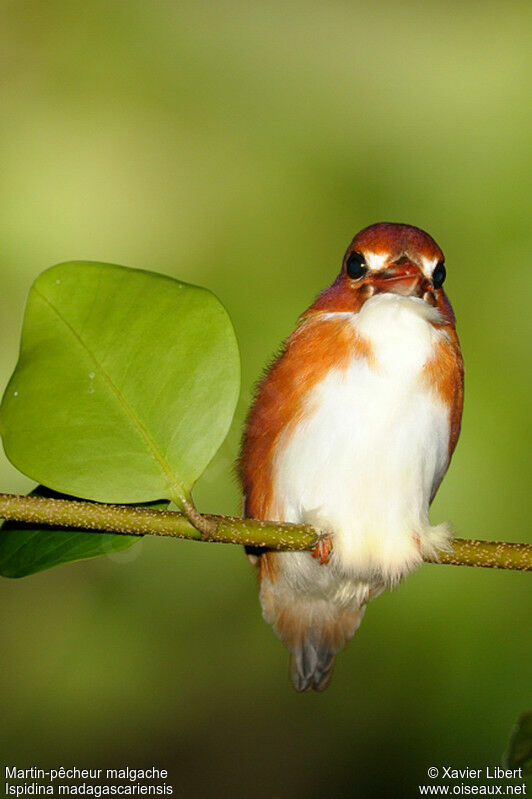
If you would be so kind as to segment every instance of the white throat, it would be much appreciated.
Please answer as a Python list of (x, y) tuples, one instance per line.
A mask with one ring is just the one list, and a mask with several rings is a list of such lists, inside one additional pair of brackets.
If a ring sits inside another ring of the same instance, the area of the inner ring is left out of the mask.
[(432, 352), (435, 342), (444, 334), (432, 326), (445, 321), (440, 312), (420, 298), (403, 296), (391, 293), (383, 293), (370, 298), (364, 304), (358, 314), (353, 315), (352, 322), (356, 330), (372, 344), (379, 365), (393, 372), (407, 370), (415, 372), (421, 369)]

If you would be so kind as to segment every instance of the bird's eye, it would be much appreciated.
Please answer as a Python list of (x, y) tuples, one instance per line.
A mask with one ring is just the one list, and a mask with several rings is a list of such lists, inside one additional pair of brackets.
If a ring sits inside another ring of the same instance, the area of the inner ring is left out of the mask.
[(443, 284), (445, 280), (446, 276), (446, 271), (445, 266), (443, 262), (439, 262), (436, 266), (433, 272), (432, 277), (433, 285), (435, 289), (440, 288)]
[(347, 260), (346, 267), (347, 274), (353, 279), (359, 279), (367, 272), (367, 266), (364, 258), (359, 252), (352, 252)]

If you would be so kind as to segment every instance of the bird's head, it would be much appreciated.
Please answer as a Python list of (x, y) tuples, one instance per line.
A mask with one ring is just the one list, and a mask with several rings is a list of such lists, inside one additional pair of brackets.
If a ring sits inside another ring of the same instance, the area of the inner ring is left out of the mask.
[(341, 276), (353, 291), (361, 291), (370, 296), (377, 293), (391, 293), (422, 298), (432, 305), (437, 305), (437, 292), (441, 293), (446, 274), (443, 253), (437, 244), (427, 233), (410, 225), (390, 223), (379, 223), (364, 229), (356, 235), (346, 251), (343, 262)]
[(388, 293), (418, 298), (439, 310), (452, 321), (452, 311), (442, 288), (446, 275), (443, 253), (432, 237), (420, 229), (411, 225), (383, 222), (366, 227), (354, 237), (345, 254), (340, 272), (334, 284), (320, 296), (313, 306), (314, 310), (349, 310), (358, 311), (366, 301), (376, 294)]

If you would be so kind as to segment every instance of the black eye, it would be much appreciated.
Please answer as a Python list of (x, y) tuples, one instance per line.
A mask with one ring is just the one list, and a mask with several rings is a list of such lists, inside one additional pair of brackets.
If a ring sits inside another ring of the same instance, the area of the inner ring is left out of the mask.
[(366, 273), (367, 269), (364, 257), (359, 253), (353, 251), (348, 258), (346, 265), (347, 274), (353, 279), (359, 279)]
[(436, 266), (433, 272), (432, 277), (433, 285), (435, 289), (440, 288), (443, 284), (445, 280), (446, 276), (446, 271), (445, 266), (443, 262), (439, 262)]

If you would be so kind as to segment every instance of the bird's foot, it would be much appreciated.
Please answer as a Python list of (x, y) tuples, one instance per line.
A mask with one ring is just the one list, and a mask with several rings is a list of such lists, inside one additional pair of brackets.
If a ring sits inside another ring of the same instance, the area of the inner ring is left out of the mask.
[(312, 557), (320, 561), (320, 565), (325, 565), (329, 563), (333, 546), (332, 543), (332, 539), (329, 535), (322, 538), (317, 542), (312, 551)]

